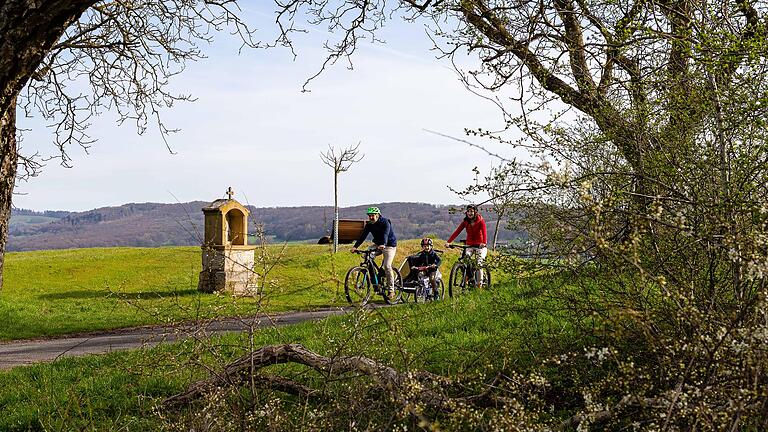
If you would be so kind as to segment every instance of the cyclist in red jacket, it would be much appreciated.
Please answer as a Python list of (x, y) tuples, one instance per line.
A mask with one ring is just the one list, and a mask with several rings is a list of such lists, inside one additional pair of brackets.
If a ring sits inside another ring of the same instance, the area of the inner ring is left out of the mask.
[(474, 257), (477, 261), (477, 271), (475, 277), (478, 287), (482, 278), (482, 274), (480, 269), (487, 254), (487, 233), (486, 224), (483, 218), (478, 211), (477, 206), (471, 204), (466, 207), (465, 217), (461, 223), (449, 238), (445, 246), (451, 248), (451, 242), (460, 234), (462, 230), (466, 230), (467, 236), (466, 241), (466, 245), (471, 247), (466, 251), (469, 255)]

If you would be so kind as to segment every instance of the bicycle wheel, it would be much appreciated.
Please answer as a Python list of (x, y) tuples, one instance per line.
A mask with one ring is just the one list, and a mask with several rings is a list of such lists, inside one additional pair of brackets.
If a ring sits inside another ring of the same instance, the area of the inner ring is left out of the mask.
[(425, 296), (424, 287), (420, 285), (417, 285), (414, 289), (413, 295), (409, 297), (409, 301), (412, 299), (414, 303), (424, 302), (425, 300)]
[(391, 304), (389, 305), (400, 303), (403, 297), (403, 287), (402, 278), (400, 273), (398, 269), (393, 268), (394, 282), (394, 286), (395, 298), (390, 298), (388, 294), (388, 286), (385, 286), (382, 290), (382, 296), (387, 304)]
[(367, 269), (360, 266), (350, 268), (345, 278), (345, 282), (344, 286), (346, 298), (350, 304), (355, 305), (363, 306), (370, 300), (371, 292), (370, 277), (369, 279)]
[(450, 274), (449, 283), (449, 296), (452, 297), (460, 295), (465, 293), (468, 289), (468, 276), (466, 270), (466, 266), (463, 264), (456, 264), (452, 269)]
[(415, 302), (416, 291), (418, 290), (418, 287), (410, 286), (407, 287), (403, 285), (401, 299), (404, 303)]
[(432, 298), (435, 302), (436, 301), (444, 299), (445, 291), (445, 286), (441, 278), (436, 281), (436, 292), (432, 292)]
[(482, 287), (485, 288), (491, 288), (491, 275), (490, 271), (486, 268), (482, 268)]

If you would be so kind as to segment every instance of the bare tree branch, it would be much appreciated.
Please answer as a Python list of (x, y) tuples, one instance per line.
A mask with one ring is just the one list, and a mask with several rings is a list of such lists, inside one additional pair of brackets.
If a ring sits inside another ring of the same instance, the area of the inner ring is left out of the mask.
[(304, 365), (328, 377), (338, 378), (350, 374), (364, 375), (373, 379), (379, 389), (392, 396), (397, 403), (405, 407), (410, 405), (408, 401), (412, 398), (432, 409), (444, 412), (451, 412), (464, 405), (471, 405), (479, 407), (500, 406), (511, 401), (492, 394), (493, 382), (483, 393), (462, 397), (450, 397), (436, 388), (430, 388), (428, 382), (445, 383), (446, 379), (426, 372), (402, 373), (391, 367), (364, 356), (344, 356), (332, 358), (320, 355), (308, 350), (299, 344), (267, 345), (229, 364), (220, 372), (215, 373), (210, 378), (193, 383), (183, 392), (166, 399), (162, 404), (167, 407), (186, 406), (210, 392), (220, 388), (236, 387), (250, 382), (251, 376), (256, 376), (256, 384), (261, 388), (267, 388), (308, 397), (317, 397), (317, 391), (291, 381), (273, 377), (266, 378), (258, 374), (260, 370), (271, 365), (293, 363)]

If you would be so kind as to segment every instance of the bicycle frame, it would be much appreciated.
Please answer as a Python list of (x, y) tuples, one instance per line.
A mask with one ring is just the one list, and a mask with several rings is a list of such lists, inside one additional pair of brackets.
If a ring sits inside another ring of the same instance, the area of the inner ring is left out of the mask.
[(465, 277), (473, 287), (475, 283), (474, 277), (470, 278), (466, 276), (467, 274), (471, 275), (475, 274), (477, 270), (476, 265), (476, 259), (468, 254), (468, 250), (472, 247), (466, 246), (453, 246), (456, 247), (460, 247), (462, 250), (461, 255), (457, 263), (463, 264), (465, 268)]
[[(375, 258), (380, 252), (375, 248), (369, 248), (365, 250), (355, 250), (352, 252), (363, 255), (362, 260), (359, 264), (349, 269), (345, 278), (344, 287), (346, 296), (348, 301), (353, 304), (358, 303), (364, 305), (370, 300), (371, 294), (381, 295), (387, 304), (394, 304), (399, 303), (402, 297), (402, 278), (398, 269), (392, 268), (392, 281), (387, 280), (384, 268), (376, 263)], [(393, 285), (394, 295), (390, 291), (388, 281)]]
[(363, 259), (359, 265), (367, 269), (368, 271), (368, 275), (371, 279), (372, 285), (376, 294), (380, 294), (382, 285), (379, 277), (382, 267), (377, 264), (375, 260), (376, 253), (375, 255), (376, 250), (367, 250), (359, 252), (363, 255)]
[[(477, 286), (490, 285), (490, 274), (485, 266), (479, 266), (475, 257), (471, 257), (467, 251), (474, 247), (463, 245), (451, 245), (450, 248), (461, 248), (462, 250), (460, 257), (452, 268), (449, 283), (449, 295), (453, 296), (454, 287), (461, 291), (467, 288), (473, 288)], [(476, 280), (477, 276), (478, 270), (482, 270), (481, 280)], [(460, 280), (456, 279), (461, 272)]]
[[(396, 294), (394, 298), (390, 298), (389, 293), (389, 286), (387, 283), (384, 267), (376, 263), (376, 256), (380, 254), (379, 250), (374, 248), (367, 248), (369, 249), (356, 251), (356, 253), (363, 255), (363, 259), (356, 267), (365, 269), (363, 280), (366, 283), (370, 282), (370, 285), (373, 289), (373, 293), (380, 295), (385, 298), (386, 302), (390, 304), (399, 302), (402, 295), (403, 288), (400, 273), (397, 269), (392, 268), (392, 273), (394, 289)], [(345, 290), (346, 288), (346, 280), (345, 282)]]

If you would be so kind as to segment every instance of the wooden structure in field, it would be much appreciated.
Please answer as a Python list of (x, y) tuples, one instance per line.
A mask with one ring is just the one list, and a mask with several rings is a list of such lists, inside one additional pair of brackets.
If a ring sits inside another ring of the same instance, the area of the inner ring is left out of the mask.
[[(356, 241), (362, 233), (366, 222), (361, 220), (351, 220), (339, 219), (339, 244), (348, 244)], [(331, 230), (330, 236), (324, 236), (318, 240), (318, 244), (330, 244), (333, 240), (333, 230)]]
[(254, 271), (254, 253), (256, 246), (248, 245), (248, 218), (249, 212), (247, 208), (232, 198), (234, 193), (230, 187), (227, 191), (228, 198), (216, 200), (202, 209), (204, 216), (204, 240), (202, 246), (202, 270), (199, 276), (198, 290), (204, 292), (226, 291), (236, 295), (250, 295), (256, 293), (256, 275)]

